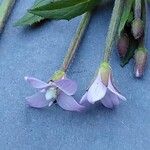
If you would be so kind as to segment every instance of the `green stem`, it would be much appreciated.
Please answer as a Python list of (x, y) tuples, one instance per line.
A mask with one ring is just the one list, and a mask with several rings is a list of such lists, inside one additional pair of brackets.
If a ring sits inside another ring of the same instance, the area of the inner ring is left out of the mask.
[(147, 46), (148, 42), (148, 32), (149, 24), (148, 20), (149, 16), (148, 11), (148, 1), (146, 0), (144, 0), (143, 4), (144, 3), (143, 10), (142, 14), (143, 13), (144, 27), (144, 45)]
[(97, 6), (102, 7), (111, 3), (113, 3), (113, 1), (111, 0), (101, 0), (100, 4)]
[(91, 17), (91, 12), (88, 12), (84, 14), (78, 28), (72, 41), (67, 53), (65, 59), (64, 57), (64, 61), (61, 69), (65, 71), (66, 72), (72, 60), (79, 45), (81, 40), (88, 25)]
[(142, 9), (141, 13), (142, 15), (142, 19), (144, 23), (144, 34), (142, 38), (140, 39), (139, 43), (139, 47), (145, 47), (147, 44), (148, 34), (148, 30), (147, 32), (148, 28), (148, 11), (147, 13), (148, 7), (147, 9), (148, 5), (147, 2), (148, 4), (147, 0), (144, 0), (142, 4)]
[(142, 1), (140, 0), (135, 0), (135, 8), (134, 12), (135, 10), (134, 15), (135, 19), (136, 19), (140, 18), (141, 20), (141, 17), (142, 5), (141, 6)]
[(115, 0), (115, 2), (113, 10), (111, 19), (107, 35), (106, 40), (106, 44), (104, 52), (104, 56), (103, 61), (108, 62), (109, 62), (111, 56), (113, 43), (116, 35), (117, 34), (117, 30), (120, 20), (123, 8), (123, 0)]
[(10, 13), (12, 8), (15, 3), (15, 0), (3, 0), (0, 6), (0, 33), (1, 33), (4, 26), (5, 25), (5, 21), (6, 21)]

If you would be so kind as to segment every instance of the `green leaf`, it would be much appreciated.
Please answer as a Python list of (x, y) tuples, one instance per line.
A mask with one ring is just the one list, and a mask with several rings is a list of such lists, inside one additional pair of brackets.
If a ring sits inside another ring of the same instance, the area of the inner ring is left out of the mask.
[(45, 18), (52, 19), (65, 19), (69, 20), (77, 16), (81, 15), (87, 11), (89, 11), (93, 9), (99, 2), (100, 4), (100, 0), (52, 0), (54, 1), (48, 0), (43, 0), (43, 4), (40, 6), (35, 7), (29, 11), (31, 13), (35, 15), (37, 15)]
[[(44, 18), (33, 14), (27, 12), (27, 13), (13, 25), (18, 26), (20, 26), (31, 25), (39, 22), (43, 20), (44, 20)], [(43, 0), (36, 0), (35, 4), (32, 6), (32, 8), (40, 6), (42, 3), (43, 5)]]
[(39, 22), (43, 20), (44, 20), (44, 18), (36, 15), (30, 14), (32, 13), (28, 13), (26, 14), (13, 25), (18, 26), (20, 26), (31, 25)]
[(131, 24), (131, 23), (134, 19), (134, 15), (133, 11), (131, 11), (128, 18), (127, 23)]
[(125, 27), (126, 23), (128, 20), (129, 19), (130, 19), (131, 12), (133, 4), (134, 4), (134, 0), (126, 0), (125, 5), (124, 3), (124, 8), (120, 23), (118, 31), (118, 35), (120, 36), (122, 31), (123, 31), (124, 27)]

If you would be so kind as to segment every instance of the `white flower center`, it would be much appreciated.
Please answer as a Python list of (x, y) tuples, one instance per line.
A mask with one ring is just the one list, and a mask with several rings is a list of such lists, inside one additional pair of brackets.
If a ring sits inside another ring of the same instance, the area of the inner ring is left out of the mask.
[(57, 89), (54, 87), (52, 87), (48, 89), (45, 95), (46, 100), (49, 100), (47, 101), (51, 100), (55, 100), (57, 97)]

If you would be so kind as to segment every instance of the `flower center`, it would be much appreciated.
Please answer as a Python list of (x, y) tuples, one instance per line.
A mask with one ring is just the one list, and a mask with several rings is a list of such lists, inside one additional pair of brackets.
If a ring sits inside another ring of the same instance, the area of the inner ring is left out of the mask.
[(46, 92), (45, 96), (46, 100), (51, 101), (49, 100), (54, 101), (56, 100), (58, 93), (57, 95), (58, 91), (57, 93), (57, 89), (58, 88), (53, 87), (49, 88)]

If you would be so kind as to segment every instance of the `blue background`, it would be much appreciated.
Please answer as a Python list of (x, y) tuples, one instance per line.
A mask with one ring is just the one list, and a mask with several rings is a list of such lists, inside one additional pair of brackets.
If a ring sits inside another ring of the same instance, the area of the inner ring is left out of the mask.
[[(112, 59), (112, 66), (116, 85), (119, 87), (121, 92), (127, 97), (128, 101), (123, 103), (117, 108), (113, 110), (106, 109), (102, 106), (97, 105), (86, 113), (75, 113), (64, 111), (56, 105), (54, 105), (50, 108), (46, 108), (41, 110), (33, 109), (25, 105), (25, 97), (31, 95), (35, 92), (23, 79), (25, 75), (31, 75), (45, 81), (58, 69), (61, 64), (68, 47), (71, 39), (74, 34), (80, 19), (80, 17), (74, 19), (69, 22), (67, 21), (53, 21), (47, 22), (41, 26), (35, 27), (12, 27), (13, 23), (23, 15), (29, 7), (33, 4), (34, 0), (19, 0), (16, 4), (3, 33), (0, 40), (0, 150), (44, 150), (48, 149), (53, 150), (123, 150), (150, 150), (150, 74), (150, 69), (147, 67), (144, 78), (142, 80), (138, 80), (133, 77), (133, 61), (123, 69), (119, 66), (119, 60), (115, 48)], [(79, 100), (89, 84), (102, 57), (105, 41), (107, 31), (112, 9), (111, 5), (106, 8), (102, 8), (94, 13), (91, 22), (83, 40), (76, 55), (76, 58), (70, 68), (68, 76), (78, 82), (79, 88), (75, 97)], [(149, 50), (150, 48), (150, 41), (149, 43)]]

